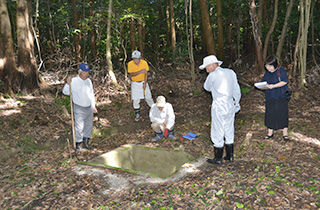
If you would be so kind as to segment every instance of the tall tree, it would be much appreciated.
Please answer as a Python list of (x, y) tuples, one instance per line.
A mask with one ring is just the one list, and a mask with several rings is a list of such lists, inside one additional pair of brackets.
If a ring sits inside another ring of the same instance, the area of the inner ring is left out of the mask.
[(275, 27), (278, 14), (278, 4), (279, 0), (275, 0), (274, 5), (274, 11), (273, 20), (270, 28), (265, 39), (263, 53), (263, 57), (264, 61), (266, 59), (268, 47), (270, 38), (273, 32)]
[(17, 30), (18, 52), (18, 67), (21, 72), (23, 72), (24, 77), (21, 84), (20, 88), (22, 93), (27, 93), (31, 92), (39, 87), (39, 75), (35, 61), (34, 56), (34, 38), (32, 30), (33, 25), (32, 16), (32, 0), (17, 0)]
[(74, 36), (75, 53), (75, 57), (76, 63), (80, 63), (81, 61), (81, 31), (79, 29), (79, 13), (77, 9), (77, 4), (78, 4), (77, 0), (73, 0), (73, 9), (74, 15), (73, 13), (74, 23), (74, 29), (75, 27)]
[(221, 0), (216, 0), (217, 6), (217, 13), (218, 37), (218, 57), (223, 60), (224, 54), (224, 39), (223, 28), (222, 11), (222, 5)]
[(9, 93), (18, 92), (20, 86), (19, 82), (20, 78), (19, 77), (20, 75), (16, 67), (16, 63), (14, 54), (12, 34), (11, 31), (11, 25), (7, 7), (5, 0), (0, 0), (0, 37), (2, 45), (0, 48), (1, 53), (0, 54), (0, 79), (3, 83), (5, 88), (4, 92)]
[(97, 54), (97, 50), (96, 39), (97, 35), (96, 34), (96, 30), (94, 22), (95, 13), (94, 10), (94, 0), (90, 0), (90, 15), (89, 13), (90, 19), (90, 23), (89, 21), (90, 28), (89, 30), (90, 38), (91, 54), (90, 52), (91, 58), (91, 60), (94, 61), (96, 60), (98, 55)]
[(130, 40), (131, 48), (131, 52), (137, 49), (136, 38), (136, 26), (134, 17), (131, 17), (129, 25), (130, 33)]
[(145, 47), (145, 22), (143, 18), (140, 18), (138, 21), (138, 37), (139, 49), (141, 53), (142, 57), (144, 57), (145, 53), (144, 51)]
[(300, 87), (304, 87), (306, 84), (306, 76), (307, 56), (307, 52), (308, 44), (307, 40), (308, 36), (308, 30), (310, 23), (310, 22), (311, 0), (300, 0), (300, 20), (299, 27), (301, 27), (301, 33), (298, 39), (300, 39), (299, 46), (299, 52), (298, 57), (299, 57), (300, 77)]
[(201, 18), (201, 25), (203, 28), (203, 30), (205, 38), (206, 43), (203, 43), (203, 45), (205, 44), (206, 45), (207, 53), (210, 54), (216, 54), (215, 45), (215, 43), (213, 37), (212, 29), (209, 17), (208, 10), (207, 1), (205, 0), (200, 0)]
[(175, 22), (174, 13), (173, 0), (169, 0), (170, 2), (170, 18), (171, 34), (171, 46), (173, 55), (175, 55), (176, 45), (176, 39)]
[(256, 69), (257, 73), (260, 73), (264, 71), (264, 61), (262, 53), (262, 44), (261, 39), (259, 34), (259, 30), (257, 24), (256, 12), (255, 11), (256, 7), (255, 0), (249, 0), (250, 4), (250, 14), (252, 26), (254, 40), (255, 48), (256, 59), (257, 65)]
[[(192, 80), (192, 82), (194, 82), (196, 78), (195, 77), (194, 57), (193, 54), (193, 31), (192, 12), (192, 0), (185, 0), (185, 6), (186, 24), (186, 31), (188, 43), (188, 48), (190, 63), (190, 72)], [(188, 10), (189, 12), (189, 20), (188, 17)], [(188, 6), (189, 3), (189, 8)], [(189, 32), (190, 30), (190, 34)]]
[(282, 29), (280, 40), (279, 40), (276, 52), (276, 57), (279, 59), (281, 59), (281, 54), (284, 43), (285, 38), (287, 33), (289, 18), (293, 7), (294, 1), (295, 0), (290, 0), (289, 4), (286, 11), (286, 14), (284, 22)]
[(115, 74), (114, 74), (112, 61), (111, 54), (111, 47), (110, 43), (111, 37), (111, 25), (112, 13), (113, 1), (111, 0), (109, 0), (108, 16), (107, 25), (107, 32), (106, 49), (106, 56), (108, 69), (108, 73), (111, 79), (114, 86), (118, 88), (118, 83)]

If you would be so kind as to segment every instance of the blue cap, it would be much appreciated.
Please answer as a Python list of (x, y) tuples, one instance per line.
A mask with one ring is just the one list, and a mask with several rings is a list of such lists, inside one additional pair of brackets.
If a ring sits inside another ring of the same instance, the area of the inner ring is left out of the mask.
[(91, 72), (91, 71), (88, 64), (84, 63), (81, 63), (79, 66), (79, 70), (81, 70), (87, 72)]

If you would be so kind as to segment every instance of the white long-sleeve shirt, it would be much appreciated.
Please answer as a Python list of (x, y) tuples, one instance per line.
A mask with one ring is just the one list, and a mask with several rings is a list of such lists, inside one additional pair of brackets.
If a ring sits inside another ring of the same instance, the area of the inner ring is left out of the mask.
[(238, 83), (236, 74), (233, 70), (225, 68), (218, 67), (214, 72), (209, 73), (204, 84), (204, 89), (211, 92), (213, 101), (212, 104), (213, 108), (218, 108), (223, 114), (228, 113), (232, 110), (234, 110), (235, 106), (240, 106), (239, 104), (241, 96), (241, 92), (240, 87)]
[(163, 122), (167, 122), (166, 128), (169, 129), (170, 129), (174, 126), (175, 120), (175, 116), (173, 108), (171, 104), (167, 102), (164, 107), (162, 111), (160, 111), (156, 105), (157, 104), (153, 104), (151, 107), (149, 114), (150, 120), (152, 123), (163, 124)]
[[(85, 80), (81, 79), (79, 75), (76, 77), (72, 78), (71, 83), (71, 87), (72, 93), (73, 103), (83, 107), (87, 107), (92, 106), (93, 109), (95, 106), (95, 98), (94, 94), (93, 87), (91, 80), (88, 78)], [(66, 83), (64, 87), (62, 92), (66, 95), (70, 95), (70, 92), (68, 83)]]

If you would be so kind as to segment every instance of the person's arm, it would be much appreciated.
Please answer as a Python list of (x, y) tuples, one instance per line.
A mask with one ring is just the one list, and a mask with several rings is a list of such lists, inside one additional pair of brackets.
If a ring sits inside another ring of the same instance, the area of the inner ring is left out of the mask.
[(166, 123), (166, 128), (169, 129), (173, 127), (175, 122), (175, 116), (173, 108), (171, 104), (170, 104), (168, 108), (168, 114), (167, 112), (168, 117), (167, 124)]
[(143, 69), (137, 72), (133, 72), (129, 73), (130, 77), (134, 77), (140, 74), (144, 74), (148, 72), (147, 71), (146, 69)]
[(153, 105), (150, 110), (149, 117), (150, 117), (150, 121), (153, 123), (161, 124), (165, 121), (164, 120), (157, 116), (156, 111), (157, 107), (154, 105)]
[(275, 84), (269, 84), (268, 83), (267, 88), (272, 89), (281, 87), (287, 84), (287, 82), (281, 81)]
[(71, 82), (71, 76), (68, 76), (66, 80), (66, 84), (64, 86), (63, 91), (62, 91), (64, 95), (70, 95), (70, 92), (69, 85), (72, 85), (70, 84)]

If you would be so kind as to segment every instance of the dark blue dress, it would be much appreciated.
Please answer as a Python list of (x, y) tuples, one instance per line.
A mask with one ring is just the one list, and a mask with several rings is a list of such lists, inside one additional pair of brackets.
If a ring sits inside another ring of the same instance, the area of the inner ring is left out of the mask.
[(267, 81), (268, 84), (275, 84), (281, 81), (287, 82), (287, 84), (283, 86), (278, 88), (270, 89), (265, 90), (266, 107), (265, 118), (265, 124), (268, 128), (276, 130), (281, 129), (288, 127), (288, 101), (286, 98), (285, 92), (288, 88), (288, 78), (285, 69), (279, 67), (276, 71), (272, 72), (267, 71), (263, 77), (262, 81)]

